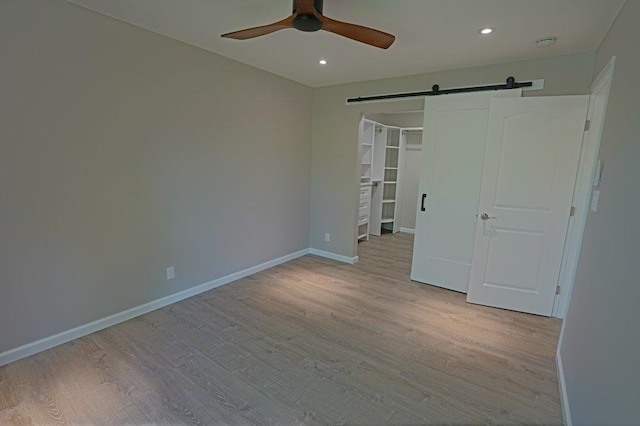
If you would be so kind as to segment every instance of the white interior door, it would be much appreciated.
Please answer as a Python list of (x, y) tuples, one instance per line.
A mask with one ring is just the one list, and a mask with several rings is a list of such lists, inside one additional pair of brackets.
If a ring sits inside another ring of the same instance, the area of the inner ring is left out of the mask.
[(521, 97), (521, 89), (514, 90), (430, 97), (425, 98), (422, 158), (420, 173), (411, 279), (461, 292), (467, 292), (475, 234), (475, 226), (482, 174), (490, 103), (492, 98)]
[(480, 304), (543, 315), (551, 315), (558, 280), (583, 136), (589, 96), (564, 96), (515, 99), (493, 99), (491, 103), (480, 198), (467, 301)]

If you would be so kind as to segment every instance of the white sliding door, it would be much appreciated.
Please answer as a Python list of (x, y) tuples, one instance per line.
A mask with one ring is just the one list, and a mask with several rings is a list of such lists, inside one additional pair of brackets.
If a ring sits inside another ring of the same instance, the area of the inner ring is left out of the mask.
[(422, 154), (411, 279), (461, 292), (467, 292), (475, 235), (476, 218), (483, 168), (486, 136), (491, 98), (520, 98), (521, 89), (430, 97), (426, 97), (425, 104)]

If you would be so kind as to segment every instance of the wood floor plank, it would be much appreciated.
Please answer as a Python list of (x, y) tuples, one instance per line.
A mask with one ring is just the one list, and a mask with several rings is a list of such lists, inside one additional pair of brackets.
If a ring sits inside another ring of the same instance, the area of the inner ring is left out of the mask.
[(0, 368), (0, 424), (279, 424), (562, 424), (554, 358), (561, 322), (555, 319), (467, 304), (463, 294), (409, 281), (413, 237), (407, 233), (375, 237), (359, 245), (359, 264), (347, 265), (314, 256), (306, 256)]

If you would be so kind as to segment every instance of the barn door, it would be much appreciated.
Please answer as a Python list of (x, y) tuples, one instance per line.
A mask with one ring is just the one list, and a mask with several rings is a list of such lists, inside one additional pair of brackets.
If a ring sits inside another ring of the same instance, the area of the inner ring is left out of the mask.
[(480, 192), (490, 103), (493, 98), (521, 97), (521, 89), (429, 97), (425, 101), (422, 156), (420, 173), (411, 279), (460, 292), (467, 292), (475, 233), (475, 220)]

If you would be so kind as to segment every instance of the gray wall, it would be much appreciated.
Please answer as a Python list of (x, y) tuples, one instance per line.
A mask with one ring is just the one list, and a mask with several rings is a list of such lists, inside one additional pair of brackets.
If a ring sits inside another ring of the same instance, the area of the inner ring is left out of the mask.
[[(311, 149), (311, 89), (301, 85), (57, 0), (4, 0), (0, 2), (0, 344), (1, 352), (308, 247)], [(175, 265), (176, 280), (165, 281), (165, 267)]]
[[(319, 88), (314, 90), (312, 136), (313, 149), (311, 179), (311, 247), (350, 257), (356, 256), (356, 236), (357, 192), (359, 187), (358, 124), (362, 114), (387, 113), (391, 111), (414, 111), (423, 109), (423, 102), (418, 100), (376, 103), (351, 106), (345, 105), (345, 99), (352, 96), (424, 90), (436, 83), (444, 88), (449, 87), (496, 83), (504, 81), (510, 75), (519, 80), (545, 79), (545, 90), (525, 93), (525, 96), (587, 94), (591, 82), (596, 53), (574, 55), (463, 69)], [(324, 233), (331, 233), (331, 242), (324, 242)]]
[(407, 150), (405, 154), (405, 161), (403, 169), (404, 178), (400, 223), (401, 227), (415, 230), (419, 184), (419, 174), (422, 157), (422, 132), (409, 132), (406, 137), (407, 145)]
[(640, 420), (640, 342), (638, 327), (640, 323), (640, 274), (639, 259), (640, 229), (637, 218), (640, 207), (640, 87), (637, 82), (640, 75), (640, 57), (638, 53), (640, 2), (628, 0), (597, 53), (596, 74), (607, 63), (612, 55), (617, 56), (601, 147), (600, 158), (604, 163), (598, 211), (588, 215), (574, 287), (561, 344), (561, 352), (572, 419), (574, 425), (636, 425)]

